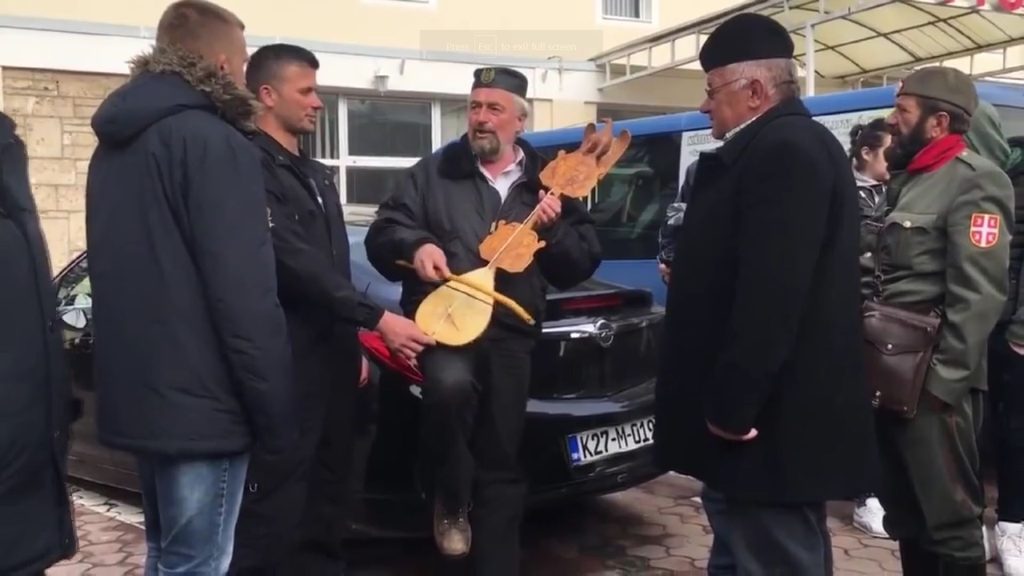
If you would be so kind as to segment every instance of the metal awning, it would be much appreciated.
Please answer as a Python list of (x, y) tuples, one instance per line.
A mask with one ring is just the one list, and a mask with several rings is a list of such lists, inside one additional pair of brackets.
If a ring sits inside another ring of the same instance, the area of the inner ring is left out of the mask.
[[(978, 7), (975, 0), (789, 0), (748, 0), (726, 10), (649, 35), (597, 55), (592, 60), (605, 68), (605, 78), (602, 89), (674, 68), (697, 68), (699, 50), (707, 36), (722, 22), (739, 12), (758, 12), (775, 18), (791, 32), (796, 48), (795, 55), (807, 74), (808, 93), (813, 93), (814, 77), (854, 82), (906, 71), (926, 64), (957, 61), (962, 69), (976, 77), (1003, 76), (1024, 70), (1024, 8), (1011, 12), (996, 8)], [(613, 70), (625, 70), (621, 75), (613, 76)], [(1000, 6), (1000, 0), (989, 0), (992, 5)], [(1001, 0), (1011, 5), (1018, 0)]]

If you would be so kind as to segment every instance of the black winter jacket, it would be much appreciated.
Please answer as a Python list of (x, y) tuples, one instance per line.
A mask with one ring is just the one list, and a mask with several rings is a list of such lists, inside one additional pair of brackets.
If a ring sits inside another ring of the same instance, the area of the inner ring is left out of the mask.
[[(680, 233), (668, 288), (662, 365), (656, 389), (656, 454), (660, 463), (677, 472), (695, 476), (728, 497), (742, 501), (773, 504), (813, 503), (851, 498), (874, 488), (877, 455), (869, 393), (863, 379), (858, 260), (858, 199), (847, 157), (834, 136), (811, 116), (800, 100), (779, 103), (741, 130), (714, 152), (701, 154), (691, 197)], [(755, 427), (760, 435), (746, 443), (728, 441), (709, 433), (708, 422), (728, 432), (743, 434)]]
[[(1021, 280), (1022, 266), (1024, 262), (1024, 159), (1020, 159), (1014, 166), (1009, 167), (1007, 174), (1013, 184), (1015, 197), (1014, 220), (1010, 247), (1009, 270), (1009, 286), (1007, 304), (1002, 320), (1006, 320), (1015, 315), (1022, 303), (1021, 293), (1024, 289), (1024, 284)], [(1020, 156), (1024, 157), (1024, 137), (1018, 136), (1008, 140), (1011, 149), (1020, 151)]]
[(867, 299), (872, 298), (876, 289), (876, 283), (874, 277), (876, 263), (875, 258), (878, 245), (878, 235), (883, 225), (886, 206), (886, 184), (873, 180), (854, 170), (854, 177), (857, 188), (860, 217), (860, 240), (859, 244), (861, 277), (861, 290), (862, 298)]
[[(325, 408), (331, 417), (351, 426), (351, 396), (357, 390), (361, 355), (357, 334), (357, 328), (375, 328), (383, 314), (383, 309), (356, 290), (351, 281), (350, 248), (340, 200), (333, 176), (326, 167), (306, 156), (296, 157), (267, 134), (261, 132), (252, 139), (261, 151), (267, 201), (273, 224), (271, 228), (276, 257), (279, 297), (286, 316), (292, 348), (295, 386), (301, 421), (310, 429), (319, 430), (322, 426), (312, 424), (317, 419), (322, 421)], [(342, 386), (342, 394), (328, 392)], [(328, 399), (336, 405), (324, 406)]]
[(69, 497), (65, 486), (71, 397), (56, 317), (56, 298), (52, 283), (50, 264), (29, 184), (25, 145), (16, 135), (13, 121), (0, 113), (0, 575), (39, 575), (51, 565), (75, 554), (76, 540)]
[[(487, 264), (479, 255), (479, 246), (497, 220), (522, 223), (536, 206), (542, 185), (538, 176), (544, 164), (542, 157), (524, 140), (516, 140), (525, 155), (524, 175), (510, 190), (504, 202), (480, 171), (465, 134), (461, 139), (422, 159), (407, 171), (400, 184), (382, 204), (365, 240), (369, 261), (380, 273), (392, 281), (403, 280), (401, 304), (406, 314), (412, 316), (420, 303), (435, 287), (420, 281), (414, 271), (396, 265), (396, 260), (412, 261), (417, 248), (433, 242), (444, 250), (451, 273), (462, 274)], [(543, 320), (547, 282), (559, 289), (567, 289), (589, 278), (600, 264), (601, 252), (592, 220), (583, 203), (576, 199), (562, 198), (562, 216), (552, 227), (538, 231), (546, 245), (537, 252), (533, 263), (522, 273), (513, 274), (497, 270), (495, 289), (522, 305), (538, 323), (533, 327), (528, 326), (502, 306), (495, 306), (492, 326), (532, 335), (538, 331)]]
[(295, 436), (290, 380), (290, 354), (284, 317), (277, 296), (274, 260), (259, 152), (238, 128), (248, 128), (254, 108), (251, 97), (183, 52), (157, 47), (153, 54), (136, 60), (131, 80), (108, 97), (92, 120), (99, 144), (90, 164), (87, 191), (87, 229), (93, 297), (98, 426), (101, 442), (134, 453), (206, 457), (247, 452), (254, 439), (273, 452), (286, 448)]

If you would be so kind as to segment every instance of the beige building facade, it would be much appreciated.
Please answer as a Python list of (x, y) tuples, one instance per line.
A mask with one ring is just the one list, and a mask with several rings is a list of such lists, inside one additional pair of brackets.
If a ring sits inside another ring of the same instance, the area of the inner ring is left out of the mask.
[[(589, 59), (598, 53), (665, 28), (736, 4), (735, 0), (518, 0), (512, 4), (483, 0), (293, 0), (287, 4), (221, 0), (245, 20), (251, 48), (281, 40), (306, 46), (318, 54), (325, 107), (318, 131), (304, 143), (314, 156), (335, 168), (343, 203), (378, 203), (399, 171), (465, 131), (465, 101), (474, 68), (484, 65), (512, 65), (530, 78), (531, 130), (577, 125), (605, 116), (621, 118), (697, 108), (703, 96), (704, 79), (698, 70), (674, 70), (601, 90), (607, 72)], [(85, 249), (84, 192), (88, 161), (96, 141), (88, 123), (98, 103), (127, 77), (129, 58), (151, 47), (156, 22), (170, 0), (0, 0), (0, 106), (16, 120), (29, 149), (31, 179), (56, 269)], [(843, 83), (818, 83), (818, 92), (847, 88)]]

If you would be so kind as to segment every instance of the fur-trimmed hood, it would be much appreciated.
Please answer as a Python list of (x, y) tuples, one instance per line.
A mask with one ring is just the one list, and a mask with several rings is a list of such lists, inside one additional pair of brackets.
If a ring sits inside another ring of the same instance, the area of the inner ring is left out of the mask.
[(100, 141), (111, 143), (123, 143), (131, 140), (151, 125), (164, 118), (191, 109), (207, 110), (244, 132), (255, 132), (254, 118), (258, 105), (250, 93), (195, 56), (175, 47), (157, 45), (151, 52), (135, 57), (131, 63), (131, 78), (127, 83), (116, 90), (104, 101), (93, 118), (92, 125)]

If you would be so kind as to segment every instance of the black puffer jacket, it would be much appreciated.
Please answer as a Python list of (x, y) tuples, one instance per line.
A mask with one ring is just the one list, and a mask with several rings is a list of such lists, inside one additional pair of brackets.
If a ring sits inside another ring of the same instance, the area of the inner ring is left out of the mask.
[(856, 170), (853, 173), (857, 186), (860, 215), (860, 252), (861, 286), (862, 295), (865, 299), (870, 298), (875, 290), (874, 274), (875, 270), (875, 254), (877, 250), (878, 238), (878, 233), (884, 222), (884, 215), (886, 207), (886, 189), (884, 184), (869, 178)]
[[(415, 251), (424, 244), (435, 243), (445, 251), (449, 269), (456, 275), (486, 265), (479, 255), (479, 246), (497, 219), (521, 223), (536, 206), (542, 185), (538, 177), (544, 161), (526, 141), (516, 141), (525, 154), (524, 177), (511, 187), (504, 203), (479, 170), (467, 138), (463, 136), (410, 168), (400, 185), (380, 207), (377, 218), (368, 230), (365, 242), (369, 261), (383, 275), (392, 281), (403, 280), (401, 304), (406, 314), (412, 316), (419, 304), (435, 287), (421, 282), (413, 271), (396, 265), (395, 260), (412, 261)], [(513, 274), (498, 270), (495, 289), (522, 305), (538, 323), (530, 328), (502, 306), (495, 306), (494, 321), (506, 329), (529, 334), (537, 331), (543, 318), (547, 283), (562, 289), (571, 287), (590, 277), (601, 261), (600, 248), (590, 215), (578, 199), (562, 198), (562, 217), (552, 226), (538, 233), (547, 244), (537, 252), (534, 262), (522, 273)]]
[(71, 398), (56, 318), (56, 305), (49, 260), (29, 184), (25, 146), (15, 133), (15, 124), (6, 116), (0, 113), (0, 575), (39, 575), (53, 564), (74, 554), (76, 543), (69, 498), (65, 485)]
[(1009, 138), (1010, 149), (1019, 151), (1013, 156), (1019, 159), (1014, 166), (1010, 166), (1007, 172), (1014, 187), (1015, 197), (1015, 205), (1013, 231), (1010, 248), (1009, 280), (1010, 284), (1008, 293), (1007, 306), (1003, 319), (1009, 319), (1016, 311), (1024, 299), (1020, 293), (1024, 288), (1024, 283), (1021, 278), (1022, 266), (1024, 262), (1024, 136)]
[(251, 96), (186, 54), (163, 47), (135, 63), (133, 78), (102, 103), (92, 122), (100, 143), (90, 164), (87, 191), (87, 228), (93, 299), (98, 428), (101, 442), (134, 453), (211, 458), (247, 451), (255, 439), (269, 451), (284, 450), (296, 436), (292, 410), (290, 353), (284, 316), (278, 301), (274, 259), (259, 153), (239, 128), (248, 128), (254, 108)]

